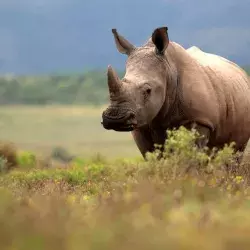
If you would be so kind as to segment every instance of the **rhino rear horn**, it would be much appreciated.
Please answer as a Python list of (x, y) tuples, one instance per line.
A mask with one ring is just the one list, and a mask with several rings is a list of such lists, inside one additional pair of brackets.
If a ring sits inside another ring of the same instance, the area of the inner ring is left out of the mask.
[(116, 46), (118, 50), (120, 53), (129, 55), (135, 48), (135, 46), (133, 45), (127, 40), (116, 31), (118, 30), (113, 28), (112, 31), (115, 41)]
[(164, 52), (168, 46), (169, 42), (168, 31), (168, 27), (161, 27), (156, 29), (155, 29), (152, 35), (152, 40), (156, 47), (157, 52), (161, 54), (165, 53)]
[(120, 91), (119, 90), (121, 86), (122, 82), (120, 80), (118, 76), (114, 70), (111, 66), (110, 64), (108, 67), (107, 75), (108, 79), (108, 83), (109, 89), (110, 94), (115, 94)]

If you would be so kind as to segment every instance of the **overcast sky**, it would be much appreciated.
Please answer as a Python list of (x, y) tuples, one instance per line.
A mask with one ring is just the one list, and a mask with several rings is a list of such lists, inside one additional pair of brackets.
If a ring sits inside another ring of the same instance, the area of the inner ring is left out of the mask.
[(250, 64), (250, 0), (212, 0), (208, 1), (198, 0), (107, 0), (91, 0), (87, 1), (81, 0), (0, 0), (0, 73), (12, 72), (17, 73), (34, 73), (58, 71), (69, 69), (102, 68), (111, 63), (120, 68), (124, 67), (125, 57), (116, 52), (111, 33), (111, 28), (115, 27), (125, 36), (137, 45), (143, 43), (151, 34), (154, 28), (164, 25), (168, 26), (170, 39), (178, 42), (185, 47), (196, 45), (207, 51), (219, 54), (235, 61), (240, 64)]

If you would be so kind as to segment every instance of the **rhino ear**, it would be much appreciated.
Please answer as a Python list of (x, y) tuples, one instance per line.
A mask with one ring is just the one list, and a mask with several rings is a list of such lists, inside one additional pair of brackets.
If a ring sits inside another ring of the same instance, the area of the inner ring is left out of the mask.
[(161, 54), (165, 53), (164, 52), (168, 46), (169, 42), (168, 32), (168, 27), (161, 27), (156, 29), (155, 29), (152, 35), (152, 42), (155, 44), (157, 52)]
[(114, 36), (115, 42), (117, 48), (120, 53), (129, 55), (135, 48), (135, 46), (133, 45), (123, 37), (120, 35), (118, 33), (116, 29), (112, 29), (112, 32)]

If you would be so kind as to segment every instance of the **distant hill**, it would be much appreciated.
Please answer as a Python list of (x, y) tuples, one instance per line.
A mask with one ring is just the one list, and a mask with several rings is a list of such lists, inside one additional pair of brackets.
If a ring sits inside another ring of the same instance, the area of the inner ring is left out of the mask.
[(105, 69), (110, 62), (115, 68), (123, 70), (125, 60), (125, 56), (119, 54), (115, 48), (111, 32), (111, 28), (115, 27), (125, 36), (137, 45), (143, 43), (157, 26), (168, 25), (170, 38), (180, 43), (185, 47), (196, 45), (207, 51), (220, 54), (242, 65), (250, 65), (250, 19), (249, 15), (250, 5), (250, 0), (238, 0), (203, 1), (191, 0), (187, 1), (181, 0), (156, 0), (152, 1), (146, 0), (111, 0), (101, 1), (93, 0), (89, 1), (71, 0), (0, 0), (0, 73), (31, 74), (71, 71), (81, 71), (87, 69)]

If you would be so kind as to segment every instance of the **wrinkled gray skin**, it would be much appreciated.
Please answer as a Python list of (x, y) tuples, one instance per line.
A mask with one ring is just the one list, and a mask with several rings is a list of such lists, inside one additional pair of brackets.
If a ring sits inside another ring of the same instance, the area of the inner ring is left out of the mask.
[(141, 153), (145, 157), (146, 152), (153, 152), (155, 144), (163, 145), (166, 139), (166, 130), (178, 127), (182, 125), (188, 128), (195, 128), (205, 137), (196, 142), (199, 147), (207, 146), (221, 148), (225, 143), (236, 142), (236, 149), (242, 152), (250, 136), (250, 90), (248, 76), (239, 66), (221, 57), (203, 52), (196, 47), (186, 50), (177, 43), (169, 41), (167, 27), (162, 27), (154, 30), (151, 37), (146, 44), (140, 47), (136, 47), (118, 33), (116, 29), (112, 30), (116, 46), (119, 52), (127, 55), (126, 72), (123, 79), (119, 79), (112, 67), (108, 66), (108, 84), (110, 96), (110, 105), (102, 114), (104, 128), (119, 131), (131, 131), (134, 139)]

